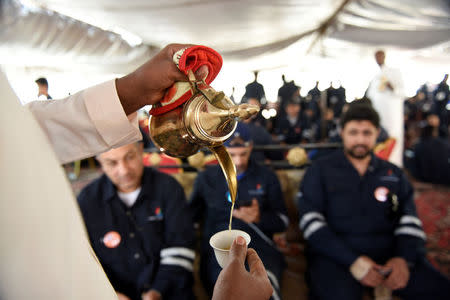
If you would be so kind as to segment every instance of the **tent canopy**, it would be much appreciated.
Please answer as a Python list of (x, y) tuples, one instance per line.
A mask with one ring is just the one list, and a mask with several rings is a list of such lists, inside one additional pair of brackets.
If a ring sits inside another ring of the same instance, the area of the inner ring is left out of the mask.
[[(0, 37), (2, 50), (20, 47), (21, 51), (15, 54), (25, 53), (24, 49), (42, 53), (48, 56), (69, 57), (76, 62), (106, 66), (110, 65), (126, 69), (139, 63), (160, 48), (172, 42), (202, 44), (210, 46), (222, 53), (225, 59), (244, 60), (273, 53), (294, 46), (306, 38), (314, 36), (306, 50), (314, 54), (320, 44), (325, 46), (327, 38), (350, 42), (348, 47), (374, 46), (391, 46), (413, 50), (426, 48), (450, 41), (450, 3), (445, 0), (398, 0), (394, 1), (386, 0), (246, 0), (242, 1), (224, 0), (130, 0), (125, 2), (120, 0), (80, 0), (76, 1), (62, 0), (41, 0), (31, 1), (3, 0), (5, 7)], [(344, 55), (343, 51), (337, 53), (329, 46), (324, 49), (335, 56)]]
[[(225, 67), (231, 68), (237, 66), (242, 70), (280, 70), (293, 69), (306, 72), (330, 63), (339, 65), (332, 70), (354, 63), (359, 65), (373, 55), (374, 50), (381, 47), (393, 51), (395, 60), (400, 63), (406, 56), (423, 66), (450, 66), (450, 2), (446, 0), (286, 0), (125, 0), (77, 0), (0, 0), (2, 4), (0, 24), (0, 64), (66, 70), (78, 69), (109, 73), (125, 73), (131, 71), (167, 44), (174, 42), (183, 43), (203, 44), (218, 50), (224, 57)], [(247, 74), (242, 80), (252, 80)]]

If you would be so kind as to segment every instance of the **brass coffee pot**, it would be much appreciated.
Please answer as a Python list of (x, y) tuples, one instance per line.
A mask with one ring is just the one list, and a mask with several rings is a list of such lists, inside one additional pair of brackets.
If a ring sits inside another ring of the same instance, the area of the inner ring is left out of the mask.
[[(246, 104), (236, 105), (222, 92), (217, 92), (203, 81), (197, 81), (191, 70), (188, 75), (193, 95), (183, 104), (174, 109), (159, 115), (151, 115), (149, 122), (149, 132), (151, 138), (160, 151), (172, 156), (181, 157), (188, 157), (198, 152), (201, 148), (208, 147), (210, 151), (214, 153), (222, 169), (229, 187), (232, 202), (234, 207), (237, 191), (236, 169), (229, 154), (223, 144), (234, 132), (239, 120), (246, 119), (259, 112), (259, 106)], [(231, 226), (232, 213), (230, 213), (230, 230)]]
[(196, 153), (202, 148), (206, 147), (210, 148), (219, 146), (233, 134), (239, 120), (246, 119), (259, 112), (259, 107), (254, 105), (244, 104), (236, 105), (222, 92), (217, 92), (203, 81), (197, 81), (191, 72), (189, 77), (193, 92), (193, 96), (182, 105), (170, 111), (160, 115), (151, 115), (149, 122), (149, 132), (151, 138), (160, 151), (172, 156), (179, 157), (187, 157)]

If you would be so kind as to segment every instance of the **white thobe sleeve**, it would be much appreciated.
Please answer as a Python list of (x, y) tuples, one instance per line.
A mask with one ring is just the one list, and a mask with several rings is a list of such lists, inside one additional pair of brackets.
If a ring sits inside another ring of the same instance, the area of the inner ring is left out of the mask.
[(112, 80), (84, 90), (66, 98), (59, 100), (37, 101), (26, 104), (46, 134), (61, 163), (65, 163), (95, 155), (113, 148), (137, 141), (142, 138), (137, 121), (137, 113), (126, 116), (116, 91), (115, 80)]

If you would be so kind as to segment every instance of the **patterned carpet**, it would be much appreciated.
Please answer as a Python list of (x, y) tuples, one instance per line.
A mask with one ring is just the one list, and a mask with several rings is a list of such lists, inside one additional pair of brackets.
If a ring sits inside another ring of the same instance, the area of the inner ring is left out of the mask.
[(426, 246), (428, 251), (427, 255), (432, 264), (436, 267), (443, 273), (450, 277), (450, 188), (441, 186), (413, 182), (416, 194), (415, 201), (419, 218), (422, 220), (424, 229), (427, 235), (427, 242)]

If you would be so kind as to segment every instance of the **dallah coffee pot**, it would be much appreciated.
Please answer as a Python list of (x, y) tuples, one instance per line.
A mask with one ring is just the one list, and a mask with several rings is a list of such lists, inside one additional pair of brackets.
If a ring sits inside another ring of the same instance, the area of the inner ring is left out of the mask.
[(171, 156), (180, 157), (187, 157), (196, 153), (202, 148), (206, 147), (210, 148), (219, 146), (233, 134), (239, 120), (248, 118), (259, 111), (259, 107), (254, 105), (244, 104), (236, 105), (222, 92), (218, 92), (202, 81), (191, 81), (192, 87), (194, 94), (182, 105), (163, 114), (157, 115), (151, 115), (149, 123), (149, 130), (150, 136), (159, 150)]
[[(229, 154), (223, 144), (233, 133), (237, 126), (237, 122), (250, 117), (259, 112), (259, 107), (247, 104), (236, 105), (222, 92), (218, 92), (208, 85), (215, 77), (221, 68), (222, 62), (221, 56), (212, 49), (202, 46), (194, 46), (175, 53), (173, 59), (178, 68), (188, 76), (189, 82), (177, 82), (168, 90), (164, 99), (152, 108), (149, 123), (149, 133), (151, 138), (160, 151), (174, 157), (187, 157), (196, 153), (201, 149), (207, 147), (216, 157), (222, 169), (228, 184), (233, 207), (236, 199), (237, 189), (236, 169)], [(202, 65), (208, 66), (209, 72), (203, 80), (197, 80), (193, 73)], [(231, 212), (230, 214), (230, 229), (231, 227)]]

